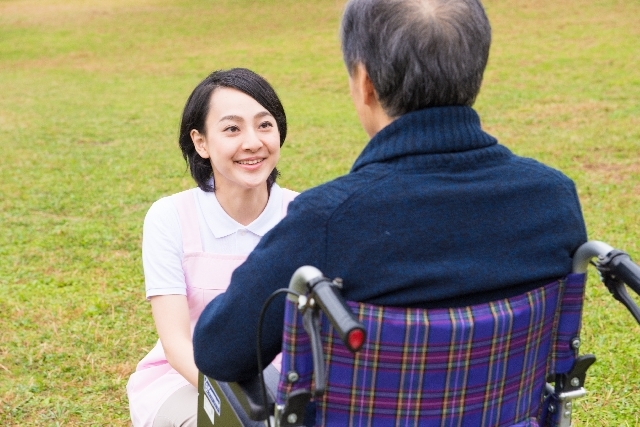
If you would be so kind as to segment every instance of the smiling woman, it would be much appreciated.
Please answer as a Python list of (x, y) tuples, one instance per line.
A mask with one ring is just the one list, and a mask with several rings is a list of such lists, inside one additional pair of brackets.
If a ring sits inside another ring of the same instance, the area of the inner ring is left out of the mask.
[[(280, 154), (280, 137), (277, 124), (273, 115), (255, 99), (240, 90), (222, 87), (214, 91), (211, 96), (209, 112), (205, 124), (204, 132), (192, 128), (189, 133), (198, 154), (204, 159), (210, 159), (216, 195), (226, 211), (240, 223), (246, 225), (253, 221), (260, 214), (269, 194), (262, 188), (269, 178), (268, 191), (275, 180), (277, 172), (272, 176)], [(248, 206), (245, 199), (248, 194), (254, 194), (257, 200)]]
[(160, 340), (147, 356), (139, 363), (127, 386), (131, 416), (134, 426), (196, 426), (197, 392), (197, 370), (194, 361), (191, 339), (195, 323), (206, 304), (226, 289), (235, 268), (242, 263), (264, 234), (277, 224), (286, 213), (288, 204), (297, 193), (281, 188), (275, 183), (278, 173), (276, 167), (286, 135), (286, 116), (274, 89), (260, 76), (246, 69), (235, 69), (213, 72), (194, 89), (185, 106), (180, 131), (180, 148), (198, 187), (160, 200), (153, 204), (145, 218), (143, 236), (143, 261), (147, 298), (151, 303), (153, 316)]

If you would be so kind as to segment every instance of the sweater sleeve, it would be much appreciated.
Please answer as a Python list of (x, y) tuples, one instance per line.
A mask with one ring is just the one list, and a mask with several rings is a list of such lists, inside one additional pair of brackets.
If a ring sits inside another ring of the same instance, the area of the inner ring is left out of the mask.
[[(196, 366), (205, 374), (221, 381), (238, 381), (255, 376), (258, 372), (256, 338), (259, 315), (264, 303), (273, 292), (281, 288), (287, 288), (292, 275), (299, 266), (312, 265), (321, 269), (325, 258), (327, 209), (318, 208), (317, 199), (304, 192), (289, 205), (287, 216), (265, 236), (243, 264), (235, 270), (227, 291), (210, 302), (201, 315), (195, 328), (193, 339)], [(285, 296), (283, 294), (276, 297), (268, 307), (262, 328), (261, 349), (263, 365), (267, 366), (281, 350)]]

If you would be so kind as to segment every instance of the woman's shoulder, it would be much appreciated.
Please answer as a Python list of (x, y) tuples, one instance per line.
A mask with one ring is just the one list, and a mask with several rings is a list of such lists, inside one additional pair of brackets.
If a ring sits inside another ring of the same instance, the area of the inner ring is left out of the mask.
[(170, 221), (178, 217), (178, 205), (188, 199), (188, 197), (193, 198), (194, 193), (198, 188), (193, 188), (167, 196), (165, 196), (155, 201), (148, 210), (145, 218), (145, 222), (151, 221), (154, 222), (163, 222)]
[(281, 187), (277, 184), (274, 183), (271, 189), (270, 200), (270, 204), (279, 204), (282, 208), (282, 213), (286, 215), (289, 203), (293, 201), (300, 193)]
[(290, 202), (297, 197), (300, 193), (286, 188), (281, 187), (283, 200), (286, 204)]

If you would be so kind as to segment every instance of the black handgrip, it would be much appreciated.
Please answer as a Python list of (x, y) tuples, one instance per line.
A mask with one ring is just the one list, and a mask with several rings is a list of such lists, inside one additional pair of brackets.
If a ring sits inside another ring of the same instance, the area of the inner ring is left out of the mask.
[(356, 352), (362, 347), (366, 336), (364, 326), (358, 322), (353, 314), (333, 284), (328, 279), (324, 278), (310, 285), (312, 296), (325, 314), (347, 348), (352, 352)]
[(612, 274), (620, 279), (628, 286), (640, 295), (640, 266), (633, 262), (629, 255), (620, 251), (615, 251), (615, 254), (610, 254), (611, 258), (609, 268)]
[(599, 256), (596, 268), (600, 271), (604, 283), (616, 300), (620, 301), (630, 312), (634, 317), (639, 324), (640, 322), (640, 308), (628, 293), (625, 284), (630, 288), (640, 295), (640, 267), (633, 262), (627, 253), (614, 249), (605, 256)]

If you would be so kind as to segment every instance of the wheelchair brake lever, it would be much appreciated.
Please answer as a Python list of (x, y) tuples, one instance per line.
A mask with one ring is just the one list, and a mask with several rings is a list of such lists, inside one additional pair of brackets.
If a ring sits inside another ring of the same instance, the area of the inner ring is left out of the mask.
[(306, 309), (303, 315), (303, 326), (310, 339), (312, 352), (315, 385), (314, 396), (320, 396), (324, 394), (326, 386), (326, 381), (324, 357), (319, 327), (319, 313), (316, 307)]
[(596, 264), (596, 268), (601, 274), (603, 282), (614, 298), (623, 304), (631, 313), (640, 325), (640, 308), (631, 297), (627, 291), (625, 284), (640, 295), (640, 267), (632, 261), (628, 254), (619, 250), (614, 250), (604, 255), (600, 255)]
[(315, 386), (314, 395), (319, 396), (325, 393), (326, 386), (326, 376), (320, 328), (319, 313), (321, 309), (347, 348), (354, 353), (360, 350), (365, 342), (366, 336), (364, 327), (356, 318), (338, 291), (341, 282), (337, 279), (333, 282), (324, 276), (317, 268), (310, 266), (302, 266), (296, 270), (289, 284), (289, 290), (293, 292), (287, 296), (289, 300), (298, 304), (298, 309), (302, 311), (303, 323), (304, 328), (310, 338), (311, 344), (314, 369)]

